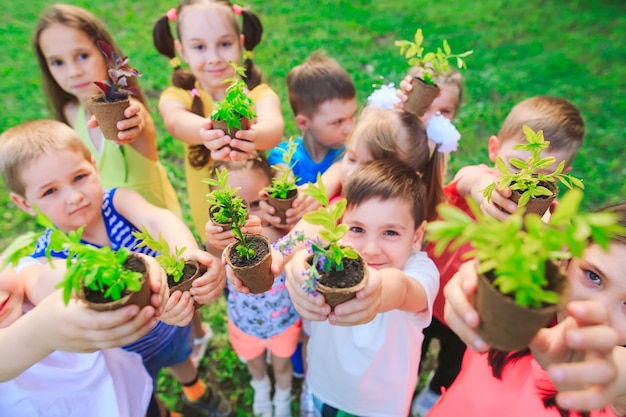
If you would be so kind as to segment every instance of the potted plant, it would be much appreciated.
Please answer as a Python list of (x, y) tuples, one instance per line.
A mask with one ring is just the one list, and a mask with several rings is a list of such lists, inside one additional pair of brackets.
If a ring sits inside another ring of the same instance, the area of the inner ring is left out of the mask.
[(130, 103), (129, 98), (130, 95), (139, 96), (139, 92), (137, 88), (128, 85), (127, 78), (141, 76), (139, 71), (128, 66), (129, 57), (121, 57), (119, 53), (113, 50), (111, 46), (106, 42), (98, 40), (97, 45), (100, 50), (106, 58), (109, 66), (108, 73), (110, 79), (93, 82), (100, 89), (102, 93), (90, 97), (86, 105), (96, 118), (105, 138), (112, 140), (118, 140), (117, 135), (119, 131), (117, 128), (117, 122), (125, 119), (124, 112)]
[(532, 154), (526, 161), (515, 158), (509, 158), (509, 164), (520, 171), (511, 169), (500, 156), (496, 160), (496, 166), (502, 175), (493, 183), (488, 186), (483, 190), (483, 194), (489, 201), (494, 190), (499, 189), (510, 188), (512, 192), (511, 199), (521, 207), (526, 207), (526, 212), (543, 215), (556, 197), (558, 190), (556, 183), (558, 180), (570, 189), (574, 186), (583, 189), (584, 185), (580, 179), (562, 173), (566, 162), (562, 160), (552, 173), (545, 174), (540, 171), (553, 165), (557, 160), (552, 156), (541, 158), (541, 152), (548, 148), (550, 142), (546, 141), (541, 130), (536, 132), (524, 124), (523, 130), (527, 143), (514, 145), (512, 149), (528, 151)]
[(175, 248), (171, 253), (169, 244), (160, 233), (158, 240), (154, 239), (142, 224), (142, 231), (133, 231), (132, 235), (142, 241), (136, 245), (136, 248), (147, 247), (160, 253), (155, 258), (164, 270), (168, 278), (168, 286), (172, 292), (178, 290), (183, 291), (189, 291), (194, 280), (198, 278), (207, 271), (205, 267), (194, 260), (185, 260), (182, 256), (186, 248)]
[(245, 92), (247, 88), (246, 83), (240, 78), (236, 76), (245, 77), (245, 68), (236, 65), (233, 61), (229, 61), (235, 72), (234, 76), (225, 80), (225, 83), (230, 83), (226, 90), (226, 93), (223, 99), (217, 103), (215, 108), (211, 114), (211, 117), (214, 129), (220, 129), (233, 138), (238, 130), (245, 130), (249, 128), (251, 121), (256, 115), (254, 108), (254, 103), (250, 97)]
[(245, 286), (249, 288), (251, 293), (257, 294), (266, 292), (273, 286), (274, 276), (271, 270), (270, 240), (265, 235), (244, 235), (241, 230), (246, 222), (248, 211), (248, 206), (242, 198), (236, 194), (239, 188), (232, 188), (227, 184), (228, 176), (228, 171), (224, 168), (216, 172), (217, 179), (209, 178), (203, 180), (213, 188), (207, 196), (209, 203), (209, 214), (218, 224), (227, 223), (235, 235), (235, 241), (224, 249), (224, 257), (236, 276), (241, 279)]
[(297, 148), (297, 144), (291, 137), (288, 142), (287, 148), (283, 150), (283, 164), (276, 164), (271, 167), (276, 171), (276, 175), (272, 178), (271, 185), (264, 188), (268, 196), (268, 204), (275, 208), (275, 215), (281, 218), (281, 224), (286, 224), (286, 212), (292, 205), (293, 201), (298, 195), (297, 181), (300, 179), (293, 174), (293, 169), (297, 161), (292, 160)]
[(400, 54), (404, 56), (411, 67), (418, 67), (421, 71), (421, 77), (414, 76), (412, 80), (413, 89), (408, 96), (408, 100), (404, 105), (404, 109), (418, 117), (422, 117), (430, 105), (439, 94), (440, 90), (436, 83), (437, 77), (447, 74), (450, 70), (449, 60), (455, 59), (457, 67), (460, 69), (466, 67), (464, 58), (473, 53), (472, 50), (457, 54), (452, 54), (451, 49), (448, 42), (444, 38), (442, 47), (438, 47), (436, 51), (425, 52), (424, 48), (422, 45), (424, 38), (421, 28), (418, 28), (414, 36), (414, 40), (395, 40), (394, 45), (400, 47)]
[(441, 219), (430, 223), (426, 226), (427, 238), (435, 242), (435, 253), (439, 254), (448, 247), (454, 249), (468, 241), (474, 249), (466, 255), (475, 258), (477, 272), (479, 277), (476, 298), (476, 306), (481, 319), (477, 332), (483, 340), (498, 350), (507, 351), (519, 350), (527, 345), (539, 329), (548, 324), (567, 301), (569, 292), (569, 282), (560, 267), (561, 261), (575, 257), (580, 258), (591, 239), (606, 249), (612, 235), (620, 230), (612, 213), (578, 213), (583, 194), (580, 189), (574, 189), (566, 194), (548, 222), (544, 223), (538, 214), (523, 215), (521, 211), (516, 211), (503, 222), (482, 213), (477, 204), (472, 200), (468, 201), (476, 220), (458, 208), (442, 203), (437, 208)]
[(306, 222), (323, 227), (317, 234), (324, 241), (311, 241), (310, 250), (311, 254), (307, 259), (305, 290), (310, 293), (317, 292), (325, 296), (326, 303), (333, 307), (355, 297), (357, 292), (366, 286), (368, 278), (368, 269), (363, 259), (353, 248), (343, 245), (339, 242), (348, 231), (348, 226), (339, 223), (348, 202), (344, 197), (331, 206), (319, 172), (315, 184), (311, 184), (303, 191), (317, 200), (322, 206), (315, 211), (306, 213), (303, 218)]
[(81, 239), (84, 226), (77, 230), (66, 233), (56, 227), (48, 217), (38, 212), (36, 217), (38, 223), (50, 230), (49, 243), (46, 253), (48, 260), (52, 261), (51, 252), (67, 252), (66, 265), (67, 269), (63, 281), (59, 282), (56, 287), (64, 290), (64, 302), (68, 304), (73, 292), (80, 299), (86, 302), (91, 309), (98, 311), (114, 310), (129, 304), (136, 304), (141, 308), (150, 304), (151, 291), (148, 279), (148, 266), (141, 256), (131, 253), (129, 249), (123, 248), (115, 251), (109, 247), (98, 247), (83, 243)]

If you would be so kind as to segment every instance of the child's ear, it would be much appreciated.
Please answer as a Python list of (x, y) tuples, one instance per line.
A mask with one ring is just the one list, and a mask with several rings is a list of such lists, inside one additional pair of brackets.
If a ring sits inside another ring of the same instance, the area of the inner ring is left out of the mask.
[(308, 129), (308, 119), (305, 115), (301, 114), (297, 114), (295, 119), (296, 123), (297, 126), (299, 130), (304, 131)]
[(420, 225), (420, 226), (416, 228), (412, 247), (414, 251), (420, 251), (422, 250), (422, 246), (425, 233), (425, 227), (427, 222), (423, 221)]
[(179, 40), (174, 40), (174, 45), (176, 50), (181, 57), (186, 61), (184, 54), (184, 50)]
[(488, 153), (490, 161), (495, 162), (497, 158), (500, 145), (498, 138), (494, 135), (493, 135), (489, 138), (488, 145)]
[(245, 38), (244, 34), (241, 34), (240, 37), (240, 47), (241, 51), (244, 51), (245, 47)]
[(11, 200), (23, 211), (33, 216), (37, 215), (36, 214), (36, 213), (32, 206), (31, 206), (26, 198), (17, 194), (11, 191), (10, 196)]

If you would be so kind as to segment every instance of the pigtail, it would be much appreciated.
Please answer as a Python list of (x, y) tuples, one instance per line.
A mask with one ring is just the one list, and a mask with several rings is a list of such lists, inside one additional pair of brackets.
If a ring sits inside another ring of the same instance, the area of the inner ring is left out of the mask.
[(437, 145), (422, 172), (422, 179), (425, 183), (427, 192), (425, 210), (425, 219), (429, 222), (436, 220), (437, 216), (436, 207), (445, 200), (445, 195), (443, 189), (443, 172), (445, 168), (445, 155), (438, 151), (439, 145)]
[[(158, 19), (155, 23), (153, 30), (153, 43), (158, 52), (170, 59), (170, 63), (173, 68), (172, 85), (180, 89), (188, 90), (193, 97), (190, 111), (204, 118), (204, 106), (195, 88), (195, 84), (196, 80), (192, 73), (182, 68), (180, 61), (176, 55), (174, 39), (169, 24), (171, 17), (171, 11)], [(197, 169), (205, 167), (210, 162), (210, 151), (203, 145), (193, 145), (189, 147), (188, 158), (191, 166)]]
[(251, 91), (262, 82), (262, 73), (254, 64), (251, 57), (253, 49), (261, 42), (263, 31), (263, 26), (258, 16), (249, 10), (242, 9), (241, 13), (243, 20), (242, 29), (242, 33), (244, 36), (244, 61), (243, 66), (246, 71), (246, 76), (244, 80)]

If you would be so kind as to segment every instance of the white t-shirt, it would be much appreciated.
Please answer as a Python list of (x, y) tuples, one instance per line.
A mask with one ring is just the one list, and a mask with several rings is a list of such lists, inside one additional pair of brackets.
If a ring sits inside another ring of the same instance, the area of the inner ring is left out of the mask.
[(409, 276), (418, 280), (425, 290), (429, 310), (417, 313), (394, 310), (377, 315), (371, 323), (351, 327), (333, 326), (327, 322), (311, 322), (311, 332), (307, 347), (308, 366), (306, 380), (308, 387), (322, 401), (336, 408), (355, 415), (373, 417), (395, 417), (408, 415), (411, 400), (417, 381), (418, 369), (424, 328), (430, 324), (432, 316), (432, 306), (439, 288), (439, 274), (437, 268), (424, 252), (415, 252), (408, 260), (403, 271)]
[(21, 417), (43, 416), (50, 417), (143, 417), (146, 413), (152, 392), (152, 381), (144, 367), (140, 355), (117, 348), (98, 351), (93, 353), (76, 353), (56, 351), (34, 365), (12, 380), (0, 384), (0, 416)]

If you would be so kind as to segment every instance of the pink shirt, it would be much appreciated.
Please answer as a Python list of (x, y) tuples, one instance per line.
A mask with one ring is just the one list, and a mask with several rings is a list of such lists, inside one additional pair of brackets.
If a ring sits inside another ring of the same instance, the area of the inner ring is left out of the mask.
[[(487, 361), (487, 354), (479, 354), (468, 349), (465, 353), (461, 371), (454, 382), (430, 411), (428, 417), (470, 416), (475, 417), (494, 417), (498, 416), (517, 417), (560, 417), (559, 411), (554, 407), (546, 408), (543, 404), (543, 398), (550, 393), (554, 393), (555, 389), (547, 374), (529, 354), (506, 364), (502, 374), (502, 379), (495, 378)], [(605, 410), (592, 412), (591, 417), (617, 417), (609, 406)], [(580, 416), (575, 412), (571, 412), (570, 417)]]

